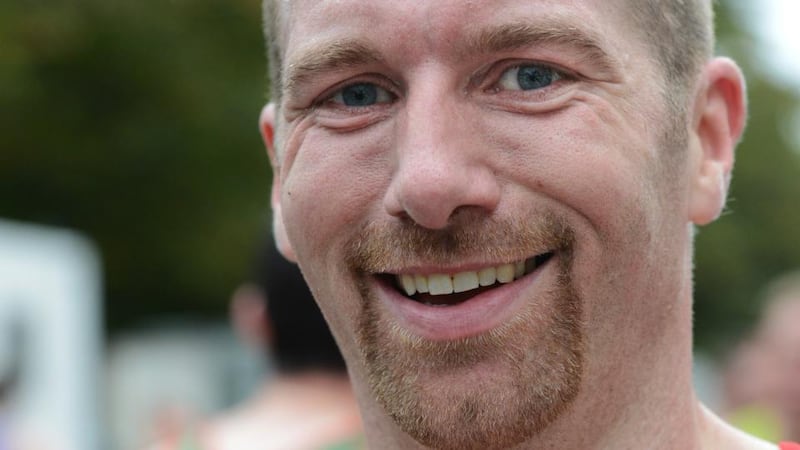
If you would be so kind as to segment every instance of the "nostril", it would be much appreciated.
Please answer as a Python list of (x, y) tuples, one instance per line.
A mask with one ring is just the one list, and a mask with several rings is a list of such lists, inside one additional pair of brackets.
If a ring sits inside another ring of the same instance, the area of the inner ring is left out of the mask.
[(449, 134), (438, 139), (426, 140), (417, 136), (409, 142), (401, 143), (396, 150), (399, 159), (384, 200), (386, 210), (390, 215), (399, 217), (403, 213), (417, 224), (427, 229), (441, 229), (447, 226), (451, 216), (461, 207), (472, 207), (493, 211), (499, 202), (501, 191), (500, 182), (490, 162), (486, 158), (485, 148), (461, 135)]
[(396, 181), (390, 189), (384, 202), (385, 209), (389, 215), (408, 221), (427, 229), (441, 229), (446, 227), (453, 212), (458, 206), (457, 200), (450, 194), (440, 192), (437, 187), (403, 186), (398, 186)]
[(383, 201), (384, 211), (391, 216), (402, 218), (407, 215), (402, 206), (399, 198), (396, 192), (395, 182), (393, 181), (388, 190), (384, 195)]
[(422, 227), (433, 230), (446, 228), (457, 216), (466, 211), (478, 211), (482, 214), (492, 213), (499, 202), (499, 188), (492, 186), (485, 188), (478, 186), (470, 186), (469, 183), (459, 184), (451, 183), (450, 187), (435, 185), (422, 187), (418, 186), (401, 188), (395, 187), (387, 193), (384, 203), (385, 209), (389, 215), (405, 220), (409, 220)]

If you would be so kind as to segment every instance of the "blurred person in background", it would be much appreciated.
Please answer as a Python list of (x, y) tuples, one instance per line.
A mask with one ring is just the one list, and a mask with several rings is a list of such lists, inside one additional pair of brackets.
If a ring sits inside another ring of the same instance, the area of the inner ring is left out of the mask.
[(243, 341), (267, 354), (275, 366), (275, 371), (266, 375), (254, 394), (242, 404), (198, 426), (182, 426), (180, 432), (163, 437), (157, 449), (170, 450), (346, 450), (360, 448), (362, 431), (361, 420), (343, 360), (326, 324), (297, 266), (286, 261), (271, 245), (265, 244), (259, 252), (251, 282), (240, 285), (231, 296), (231, 318), (235, 329)]
[(725, 375), (725, 390), (727, 414), (731, 422), (752, 433), (771, 440), (784, 439), (800, 441), (800, 270), (778, 278), (767, 287), (764, 299), (765, 309), (752, 337), (744, 341), (738, 348), (728, 365)]

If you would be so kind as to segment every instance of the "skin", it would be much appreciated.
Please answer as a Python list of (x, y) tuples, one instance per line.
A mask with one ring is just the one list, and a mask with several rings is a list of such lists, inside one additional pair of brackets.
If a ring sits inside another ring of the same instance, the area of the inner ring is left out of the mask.
[[(733, 150), (744, 123), (743, 79), (736, 65), (728, 59), (709, 59), (684, 102), (689, 114), (679, 117), (667, 107), (661, 92), (666, 83), (644, 44), (605, 2), (504, 0), (500, 2), (291, 1), (284, 12), (284, 91), (279, 105), (268, 105), (262, 113), (261, 128), (274, 170), (273, 202), (276, 240), (285, 255), (300, 265), (346, 359), (365, 422), (368, 443), (375, 448), (687, 448), (771, 448), (729, 428), (696, 402), (691, 383), (691, 284), (692, 226), (714, 221), (723, 207), (733, 162)], [(553, 256), (537, 272), (497, 289), (481, 293), (456, 312), (446, 313), (405, 300), (386, 275), (452, 273), (516, 261), (549, 251)], [(523, 92), (511, 72), (520, 65), (545, 64), (562, 75), (545, 86)], [(355, 82), (380, 86), (378, 102), (366, 107), (345, 106), (337, 94)], [(464, 47), (484, 30), (505, 30), (503, 45)], [(537, 30), (510, 44), (521, 30)]]

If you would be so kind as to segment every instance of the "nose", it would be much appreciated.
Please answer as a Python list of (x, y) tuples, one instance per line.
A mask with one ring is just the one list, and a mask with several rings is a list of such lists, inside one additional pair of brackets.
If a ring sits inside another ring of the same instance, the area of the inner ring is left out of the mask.
[(397, 167), (384, 199), (386, 211), (391, 215), (401, 218), (407, 218), (428, 229), (438, 229), (445, 228), (456, 211), (463, 208), (478, 209), (487, 213), (493, 211), (499, 203), (501, 188), (491, 166), (491, 156), (484, 140), (480, 138), (478, 111), (468, 111), (469, 105), (460, 102), (457, 96), (436, 95), (435, 89), (430, 87), (425, 91), (408, 97), (402, 120), (397, 125), (395, 148), (397, 160)]

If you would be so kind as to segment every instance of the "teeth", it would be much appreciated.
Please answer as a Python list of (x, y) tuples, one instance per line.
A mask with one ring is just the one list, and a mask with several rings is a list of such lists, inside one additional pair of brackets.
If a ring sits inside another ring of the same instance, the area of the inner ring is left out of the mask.
[(453, 292), (458, 293), (468, 291), (479, 287), (479, 280), (477, 272), (462, 272), (453, 276)]
[(514, 273), (514, 279), (522, 277), (525, 273), (525, 261), (520, 261), (516, 263), (515, 262)]
[(488, 286), (494, 284), (496, 281), (496, 271), (495, 267), (488, 267), (478, 272), (479, 282), (480, 286)]
[(415, 277), (410, 275), (401, 275), (401, 283), (403, 288), (408, 296), (414, 295), (416, 292), (416, 288)]
[(497, 281), (501, 283), (508, 283), (514, 280), (514, 264), (505, 264), (497, 267)]
[(520, 278), (533, 271), (537, 268), (536, 257), (525, 260), (482, 269), (478, 271), (466, 271), (450, 275), (446, 274), (435, 274), (427, 276), (418, 274), (413, 275), (405, 274), (397, 276), (397, 282), (409, 297), (417, 293), (428, 293), (432, 295), (444, 295), (469, 291), (482, 286), (490, 286), (496, 283), (506, 284)]
[(429, 291), (431, 295), (440, 295), (449, 294), (453, 293), (453, 282), (452, 278), (448, 275), (440, 274), (435, 274), (428, 277), (428, 285)]
[(428, 278), (424, 276), (420, 275), (415, 275), (414, 278), (417, 292), (423, 293), (427, 293), (429, 292), (428, 283)]

